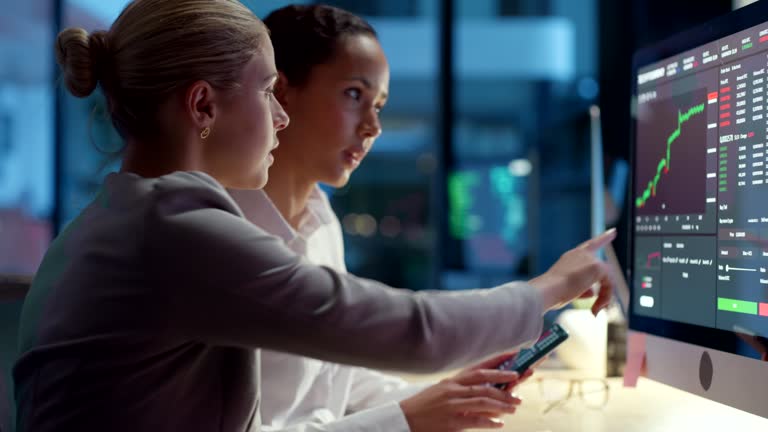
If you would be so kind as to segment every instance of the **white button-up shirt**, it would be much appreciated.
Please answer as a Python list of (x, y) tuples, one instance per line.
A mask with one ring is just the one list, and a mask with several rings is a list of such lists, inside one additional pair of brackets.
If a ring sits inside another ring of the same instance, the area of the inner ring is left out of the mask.
[[(279, 352), (262, 350), (262, 371), (269, 371), (262, 374), (262, 419), (264, 431), (299, 432), (339, 432), (364, 431), (409, 432), (409, 427), (398, 402), (424, 389), (425, 385), (409, 384), (400, 378), (364, 368), (347, 366)], [(243, 211), (247, 219), (270, 233), (283, 239), (288, 247), (297, 253), (306, 256), (312, 263), (331, 267), (340, 272), (346, 272), (341, 226), (324, 192), (315, 187), (300, 220), (298, 232), (284, 219), (265, 192), (258, 190), (229, 190), (232, 196)]]

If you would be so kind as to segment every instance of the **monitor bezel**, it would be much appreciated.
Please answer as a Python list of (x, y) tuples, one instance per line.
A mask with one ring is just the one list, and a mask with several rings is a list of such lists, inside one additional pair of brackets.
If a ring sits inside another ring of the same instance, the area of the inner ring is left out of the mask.
[[(638, 92), (638, 72), (641, 68), (703, 45), (710, 43), (758, 25), (768, 22), (768, 1), (761, 1), (726, 14), (711, 21), (675, 35), (667, 39), (637, 51), (633, 57), (632, 68), (632, 104), (636, 103)], [(634, 245), (636, 217), (632, 199), (628, 199), (629, 218), (627, 243), (628, 247), (626, 278), (630, 288), (629, 315), (629, 329), (747, 357), (745, 352), (736, 348), (743, 345), (742, 340), (735, 332), (635, 314), (635, 283), (632, 271), (635, 262)], [(636, 137), (637, 117), (632, 116), (630, 124), (630, 166), (634, 168), (637, 148)], [(633, 197), (637, 172), (633, 168), (628, 183), (628, 197)]]

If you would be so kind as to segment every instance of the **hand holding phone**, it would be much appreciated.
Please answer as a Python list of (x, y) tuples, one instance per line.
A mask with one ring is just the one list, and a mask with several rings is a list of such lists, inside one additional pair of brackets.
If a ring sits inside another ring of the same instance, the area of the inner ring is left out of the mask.
[[(542, 359), (564, 341), (568, 338), (568, 334), (559, 324), (554, 324), (552, 327), (542, 334), (538, 341), (531, 348), (521, 350), (516, 356), (505, 361), (496, 367), (500, 370), (511, 370), (517, 372), (521, 377), (523, 373)], [(494, 384), (494, 386), (500, 389), (504, 389), (508, 384)]]

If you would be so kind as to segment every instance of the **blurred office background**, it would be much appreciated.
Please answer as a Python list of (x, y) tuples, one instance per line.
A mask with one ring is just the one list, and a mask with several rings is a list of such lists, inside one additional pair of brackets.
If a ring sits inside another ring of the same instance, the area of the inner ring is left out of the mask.
[[(630, 63), (634, 49), (738, 7), (745, 1), (643, 0), (340, 0), (328, 2), (367, 17), (376, 29), (391, 63), (391, 99), (382, 114), (384, 133), (347, 188), (328, 191), (344, 227), (349, 271), (410, 289), (457, 289), (490, 285), (498, 281), (533, 276), (545, 270), (562, 252), (589, 237), (589, 106), (602, 106), (606, 177), (620, 210), (628, 151)], [(98, 94), (83, 100), (68, 96), (58, 84), (52, 46), (58, 28), (78, 25), (90, 30), (108, 27), (125, 4), (126, 0), (0, 0), (0, 185), (0, 272), (33, 274), (51, 238), (89, 202), (105, 174), (120, 165), (114, 153), (121, 145), (105, 115), (103, 98)], [(279, 0), (245, 0), (260, 17), (291, 2)]]

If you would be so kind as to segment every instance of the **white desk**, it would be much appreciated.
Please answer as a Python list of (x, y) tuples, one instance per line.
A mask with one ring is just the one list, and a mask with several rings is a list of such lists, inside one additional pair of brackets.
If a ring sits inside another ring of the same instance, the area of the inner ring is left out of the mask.
[[(569, 401), (554, 408), (546, 414), (541, 413), (548, 404), (542, 398), (534, 378), (538, 376), (575, 376), (564, 372), (538, 370), (532, 379), (518, 387), (516, 393), (523, 399), (523, 403), (515, 414), (504, 418), (506, 425), (500, 431), (517, 432), (669, 432), (673, 431), (696, 432), (719, 432), (768, 431), (768, 420), (735, 409), (650, 380), (641, 378), (636, 388), (623, 388), (621, 378), (609, 378), (610, 394), (608, 402), (602, 409), (593, 409), (585, 407), (576, 394)], [(435, 380), (446, 374), (422, 377), (410, 376), (405, 378), (414, 381)]]

